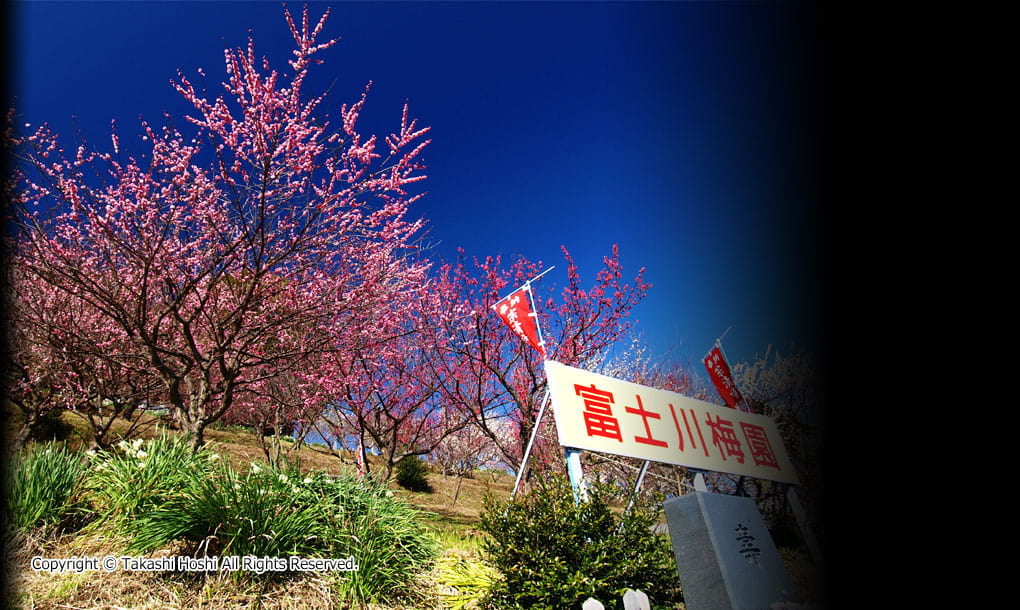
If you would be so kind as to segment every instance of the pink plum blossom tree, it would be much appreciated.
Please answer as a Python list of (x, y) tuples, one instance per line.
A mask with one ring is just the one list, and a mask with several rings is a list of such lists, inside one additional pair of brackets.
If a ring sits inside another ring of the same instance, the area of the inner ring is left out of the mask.
[(334, 407), (323, 416), (333, 429), (350, 431), (359, 437), (362, 446), (371, 445), (379, 450), (387, 479), (400, 459), (429, 454), (448, 436), (467, 424), (468, 417), (458, 404), (447, 401), (441, 391), (445, 370), (435, 366), (436, 354), (445, 349), (447, 338), (430, 330), (429, 325), (444, 320), (444, 303), (450, 298), (448, 286), (433, 278), (421, 283), (418, 288), (405, 290), (390, 303), (401, 312), (400, 318), (390, 318), (393, 325), (362, 336), (387, 337), (337, 352), (333, 357), (338, 377), (344, 379), (342, 392), (335, 397)]
[[(437, 351), (434, 366), (445, 371), (440, 377), (445, 400), (461, 408), (500, 451), (502, 460), (513, 469), (519, 468), (538, 416), (546, 387), (542, 355), (512, 332), (492, 310), (494, 303), (544, 270), (541, 262), (533, 262), (521, 256), (505, 267), (499, 256), (469, 262), (463, 255), (457, 263), (446, 267), (440, 277), (449, 284), (448, 293), (457, 296), (448, 300), (446, 318), (428, 327), (443, 335), (442, 349)], [(632, 283), (624, 283), (618, 248), (614, 246), (590, 288), (583, 288), (578, 269), (567, 249), (563, 248), (567, 280), (557, 299), (549, 276), (532, 286), (548, 358), (570, 366), (583, 366), (624, 336), (632, 324), (628, 316), (650, 287), (643, 279), (644, 269), (639, 270)], [(551, 415), (544, 420), (532, 454), (536, 464), (552, 467), (562, 463), (562, 455), (556, 439)]]
[[(196, 448), (203, 444), (205, 427), (222, 417), (237, 401), (271, 393), (265, 384), (285, 373), (299, 377), (318, 361), (314, 356), (355, 345), (397, 313), (386, 300), (422, 278), (427, 265), (409, 258), (424, 221), (409, 219), (408, 208), (420, 195), (410, 192), (423, 176), (420, 155), (428, 141), (405, 107), (398, 131), (382, 140), (357, 131), (368, 91), (355, 103), (341, 107), (336, 125), (320, 112), (326, 96), (306, 93), (306, 79), (319, 54), (337, 41), (320, 41), (329, 10), (312, 27), (306, 9), (299, 24), (284, 10), (296, 46), (286, 74), (256, 56), (254, 45), (225, 52), (226, 77), (218, 94), (205, 91), (181, 73), (172, 86), (194, 108), (179, 128), (169, 117), (161, 128), (142, 120), (138, 141), (125, 146), (115, 125), (109, 152), (90, 148), (84, 141), (68, 151), (46, 124), (22, 134), (8, 128), (5, 143), (13, 151), (15, 164), (4, 187), (12, 196), (17, 230), (7, 244), (27, 281), (48, 285), (65, 299), (82, 302), (119, 333), (117, 361), (143, 362)], [(45, 403), (45, 387), (37, 387), (37, 403)]]

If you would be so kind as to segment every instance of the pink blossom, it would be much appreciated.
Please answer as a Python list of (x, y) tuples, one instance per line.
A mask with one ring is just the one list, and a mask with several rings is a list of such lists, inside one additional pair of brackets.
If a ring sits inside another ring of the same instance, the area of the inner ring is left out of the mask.
[[(359, 134), (357, 122), (369, 88), (354, 105), (343, 105), (339, 130), (317, 114), (324, 97), (304, 91), (313, 56), (337, 41), (320, 41), (329, 10), (312, 27), (306, 8), (299, 26), (286, 10), (284, 17), (295, 44), (290, 77), (272, 69), (267, 58), (257, 58), (252, 37), (245, 48), (224, 51), (225, 79), (218, 94), (209, 94), (181, 72), (171, 85), (192, 107), (184, 122), (169, 117), (161, 127), (142, 121), (139, 135), (146, 148), (144, 159), (123, 158), (116, 124), (110, 129), (113, 155), (78, 146), (72, 163), (61, 158), (56, 136), (43, 126), (24, 139), (8, 138), (40, 178), (14, 174), (19, 230), (10, 244), (24, 281), (88, 310), (110, 334), (93, 338), (90, 345), (107, 358), (89, 360), (92, 372), (113, 370), (114, 362), (157, 384), (184, 430), (201, 443), (204, 426), (229, 413), (314, 420), (313, 410), (322, 410), (358, 380), (377, 388), (388, 386), (327, 361), (340, 345), (371, 358), (392, 359), (402, 318), (397, 308), (424, 284), (428, 263), (408, 256), (424, 223), (405, 219), (410, 206), (420, 195), (408, 187), (424, 179), (420, 158), (426, 132), (403, 112), (394, 150), (386, 160), (376, 151), (377, 136)], [(27, 211), (33, 205), (58, 211), (46, 220)], [(61, 370), (40, 365), (38, 383)], [(81, 329), (57, 329), (72, 336)], [(425, 390), (408, 388), (405, 397)]]

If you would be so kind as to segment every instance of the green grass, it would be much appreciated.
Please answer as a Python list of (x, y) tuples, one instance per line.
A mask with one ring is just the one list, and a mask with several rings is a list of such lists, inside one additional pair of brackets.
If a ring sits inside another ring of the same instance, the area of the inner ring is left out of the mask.
[[(58, 601), (68, 607), (110, 607), (139, 605), (138, 591), (148, 591), (147, 607), (191, 608), (200, 605), (221, 610), (236, 607), (242, 599), (252, 608), (278, 599), (280, 607), (336, 608), (376, 602), (375, 608), (474, 608), (493, 583), (491, 565), (482, 550), (487, 537), (479, 525), (485, 495), (508, 499), (514, 478), (502, 472), (478, 471), (462, 481), (456, 504), (452, 502), (458, 478), (428, 472), (431, 493), (411, 492), (396, 485), (350, 478), (352, 456), (344, 463), (323, 449), (305, 446), (298, 451), (301, 461), (299, 489), (314, 493), (337, 517), (331, 520), (334, 556), (354, 555), (361, 568), (354, 578), (345, 573), (290, 575), (266, 583), (265, 579), (222, 580), (121, 572), (105, 575), (102, 588), (90, 586), (91, 580), (46, 577), (22, 581), (16, 596), (27, 606), (34, 600)], [(37, 442), (7, 462), (8, 498), (18, 498), (5, 507), (25, 514), (30, 534), (16, 537), (19, 561), (36, 553), (55, 556), (122, 554), (132, 539), (121, 526), (175, 498), (179, 500), (201, 488), (187, 481), (203, 472), (222, 473), (207, 481), (204, 499), (245, 504), (252, 522), (265, 518), (271, 532), (284, 527), (299, 532), (300, 527), (283, 524), (260, 497), (230, 494), (223, 471), (227, 466), (233, 469), (233, 482), (283, 486), (279, 473), (294, 481), (288, 466), (268, 479), (269, 471), (250, 473), (252, 461), (265, 459), (251, 431), (238, 427), (207, 429), (209, 444), (196, 459), (177, 439), (177, 432), (151, 428), (143, 432), (144, 442), (132, 441), (83, 460), (80, 448), (90, 440), (79, 419), (65, 416), (59, 424), (67, 427), (66, 442)], [(211, 518), (188, 539), (179, 538), (168, 551), (182, 554), (189, 544), (195, 551), (208, 538), (207, 550), (224, 541), (230, 518)], [(798, 587), (817, 588), (818, 569), (807, 556), (783, 554)], [(410, 552), (402, 567), (385, 570), (394, 548)], [(237, 539), (257, 538), (255, 526), (232, 525)], [(81, 481), (71, 475), (77, 466), (92, 468), (94, 474)], [(425, 532), (427, 541), (408, 545), (397, 540)], [(26, 563), (13, 562), (14, 573), (32, 575)], [(213, 520), (221, 527), (216, 540), (208, 537)], [(376, 457), (369, 456), (372, 472), (381, 470)], [(395, 519), (404, 521), (400, 527), (379, 526)], [(306, 485), (303, 479), (320, 477), (322, 482)], [(12, 480), (20, 468), (20, 483)], [(430, 565), (429, 548), (436, 558)], [(43, 504), (48, 508), (27, 508)]]
[(179, 490), (126, 524), (131, 541), (128, 551), (149, 554), (178, 540), (189, 542), (188, 552), (196, 556), (230, 556), (285, 557), (289, 555), (309, 556), (323, 551), (323, 512), (316, 502), (301, 498), (302, 493), (281, 482), (271, 470), (238, 473), (228, 466), (218, 464), (208, 469), (189, 471)]
[(437, 562), (435, 576), (443, 606), (452, 610), (464, 610), (481, 608), (489, 592), (501, 577), (500, 573), (488, 563), (483, 560), (454, 552), (447, 552)]
[[(303, 471), (294, 464), (274, 468), (262, 463), (243, 468), (199, 457), (179, 457), (182, 464), (173, 482), (153, 489), (156, 498), (151, 501), (129, 492), (126, 501), (110, 502), (119, 509), (110, 515), (132, 515), (113, 521), (129, 540), (128, 552), (148, 555), (176, 543), (185, 543), (185, 552), (194, 556), (290, 558), (355, 558), (357, 570), (331, 575), (335, 595), (340, 600), (356, 604), (375, 603), (408, 589), (418, 574), (428, 570), (439, 549), (420, 519), (420, 510), (398, 498), (383, 483), (354, 476), (333, 477), (321, 471)], [(104, 481), (128, 471), (138, 475), (150, 469), (138, 467), (137, 452), (124, 454), (125, 464), (119, 468), (109, 466), (103, 471)], [(287, 569), (273, 569), (273, 579), (300, 576)], [(232, 577), (239, 580), (252, 575), (244, 571), (233, 571)], [(110, 464), (122, 457), (107, 457), (99, 464)]]
[(218, 455), (205, 448), (195, 454), (183, 437), (164, 434), (148, 440), (121, 441), (115, 448), (108, 451), (87, 452), (91, 472), (86, 482), (90, 498), (101, 521), (94, 526), (108, 527), (122, 522), (129, 524), (141, 515), (178, 496), (191, 480), (207, 476), (218, 461)]
[(86, 500), (83, 485), (89, 469), (79, 453), (68, 450), (66, 444), (62, 442), (34, 446), (26, 452), (14, 455), (6, 466), (5, 487), (5, 521), (17, 529), (42, 528), (46, 530), (74, 528), (90, 518), (92, 513)]

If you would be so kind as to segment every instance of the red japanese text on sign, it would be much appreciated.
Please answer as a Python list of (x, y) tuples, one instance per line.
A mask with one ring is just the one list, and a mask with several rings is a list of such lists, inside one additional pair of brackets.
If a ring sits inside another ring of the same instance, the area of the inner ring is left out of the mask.
[(739, 463), (744, 463), (744, 454), (742, 450), (740, 442), (733, 427), (733, 422), (717, 415), (714, 422), (710, 413), (705, 422), (712, 429), (712, 443), (719, 449), (722, 460), (726, 460), (728, 456), (734, 456)]
[(545, 366), (560, 445), (708, 470), (792, 483), (798, 481), (774, 422), (764, 415), (745, 412), (680, 395), (592, 373), (547, 360)]
[(623, 441), (618, 420), (612, 416), (613, 394), (599, 389), (593, 384), (588, 387), (575, 384), (574, 388), (575, 394), (583, 398), (584, 410), (583, 416), (588, 436), (600, 436)]
[(652, 438), (650, 426), (647, 418), (660, 419), (661, 415), (657, 413), (646, 411), (643, 405), (640, 395), (636, 395), (638, 408), (625, 407), (625, 412), (635, 414), (643, 418), (646, 436), (634, 436), (636, 442), (662, 447), (668, 447), (667, 442)]
[(766, 432), (763, 427), (743, 422), (742, 421), (741, 427), (751, 452), (752, 458), (756, 465), (779, 468), (779, 464), (773, 451)]
[(684, 431), (686, 431), (686, 437), (692, 449), (697, 450), (699, 441), (695, 439), (694, 432), (698, 435), (705, 456), (709, 456), (707, 445), (706, 445), (696, 418), (692, 410), (689, 420), (688, 417), (688, 411), (685, 409), (680, 409), (680, 414), (683, 421), (683, 430), (681, 427), (680, 421), (677, 417), (675, 407), (670, 403), (670, 409), (678, 437), (680, 450), (685, 451)]

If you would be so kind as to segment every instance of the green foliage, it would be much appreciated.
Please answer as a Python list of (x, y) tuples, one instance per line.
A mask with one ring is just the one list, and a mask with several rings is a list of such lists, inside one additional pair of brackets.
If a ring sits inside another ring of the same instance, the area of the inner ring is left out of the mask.
[[(431, 567), (439, 548), (425, 527), (422, 513), (387, 490), (385, 481), (348, 476), (333, 477), (323, 472), (303, 473), (297, 464), (285, 464), (277, 468), (256, 464), (241, 473), (204, 448), (194, 453), (184, 437), (163, 437), (149, 441), (122, 442), (112, 451), (86, 452), (85, 457), (54, 445), (17, 455), (10, 464), (5, 491), (9, 522), (20, 527), (65, 524), (71, 519), (98, 514), (94, 528), (108, 528), (127, 539), (127, 552), (146, 555), (182, 541), (193, 556), (249, 556), (354, 559), (357, 571), (324, 573), (322, 577), (332, 582), (334, 594), (346, 607), (385, 602), (410, 595), (415, 579)], [(247, 573), (237, 572), (235, 578), (244, 578)]]
[(490, 603), (500, 608), (578, 608), (587, 597), (595, 597), (608, 608), (620, 608), (622, 594), (628, 588), (644, 591), (656, 607), (673, 607), (682, 599), (675, 561), (668, 537), (651, 533), (659, 513), (650, 505), (636, 505), (622, 517), (610, 509), (611, 489), (597, 484), (589, 490), (587, 500), (576, 504), (571, 487), (561, 476), (541, 480), (531, 494), (503, 504), (487, 497), (481, 528), (491, 536), (484, 547), (489, 560), (504, 576), (491, 589)]
[(181, 490), (131, 521), (127, 528), (131, 538), (129, 550), (147, 554), (176, 540), (186, 540), (194, 545), (191, 552), (197, 555), (276, 557), (299, 556), (306, 557), (323, 551), (323, 515), (314, 499), (307, 498), (307, 491), (294, 484), (286, 474), (268, 469), (255, 468), (242, 475), (229, 467), (218, 464), (208, 471), (189, 470)]
[(130, 552), (150, 553), (175, 541), (187, 541), (194, 555), (324, 558), (354, 557), (358, 570), (333, 574), (337, 597), (353, 603), (373, 603), (406, 589), (418, 573), (426, 569), (438, 550), (421, 524), (419, 511), (392, 495), (382, 483), (353, 476), (334, 478), (322, 472), (303, 474), (296, 465), (285, 464), (277, 468), (256, 464), (242, 474), (221, 463), (205, 469), (189, 469), (179, 489), (126, 524)]
[(471, 610), (484, 607), (484, 602), (494, 584), (500, 577), (500, 573), (485, 562), (456, 554), (449, 554), (439, 558), (434, 576), (442, 599), (443, 607), (453, 610)]
[(207, 476), (219, 457), (206, 447), (195, 453), (184, 437), (164, 435), (147, 441), (140, 439), (130, 442), (122, 441), (111, 451), (87, 452), (92, 470), (87, 482), (91, 500), (104, 525), (114, 525), (119, 522), (128, 522), (180, 494), (189, 481)]
[(396, 482), (401, 486), (411, 491), (431, 493), (432, 489), (427, 479), (427, 474), (428, 470), (426, 464), (416, 456), (406, 456), (397, 463), (396, 470)]
[(31, 450), (13, 455), (7, 465), (4, 489), (4, 508), (6, 523), (13, 528), (23, 530), (40, 527), (46, 529), (73, 529), (81, 525), (91, 514), (83, 493), (83, 482), (88, 469), (79, 453), (69, 451), (64, 444), (35, 445)]
[(360, 570), (348, 574), (336, 587), (341, 599), (358, 603), (378, 603), (386, 600), (386, 595), (407, 590), (415, 575), (429, 568), (438, 551), (437, 545), (424, 526), (421, 512), (415, 507), (394, 496), (383, 481), (349, 476), (335, 479), (324, 478), (317, 491), (322, 495), (325, 509), (331, 511), (331, 556), (340, 557), (355, 556)]

